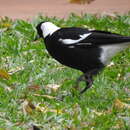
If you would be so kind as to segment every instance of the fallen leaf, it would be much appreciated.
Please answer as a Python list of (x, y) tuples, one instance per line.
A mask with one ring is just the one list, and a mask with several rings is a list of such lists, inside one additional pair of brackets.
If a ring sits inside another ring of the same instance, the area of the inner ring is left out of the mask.
[(23, 100), (25, 101), (22, 103), (22, 108), (24, 115), (27, 115), (28, 113), (31, 114), (32, 114), (32, 113), (35, 108), (35, 107), (32, 103), (27, 100)]
[(10, 77), (9, 73), (5, 70), (4, 69), (0, 69), (0, 78), (7, 79), (7, 81)]
[(118, 99), (115, 99), (113, 106), (115, 109), (119, 110), (126, 109), (130, 109), (130, 104), (127, 104), (123, 102)]

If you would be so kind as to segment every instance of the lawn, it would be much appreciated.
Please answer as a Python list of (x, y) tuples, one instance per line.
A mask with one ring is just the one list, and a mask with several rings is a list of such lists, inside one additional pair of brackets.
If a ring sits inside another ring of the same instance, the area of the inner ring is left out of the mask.
[[(95, 80), (92, 88), (82, 95), (78, 95), (78, 91), (74, 89), (76, 79), (83, 73), (73, 69), (62, 65), (53, 59), (51, 57), (46, 50), (42, 39), (35, 41), (34, 40), (37, 33), (35, 27), (40, 21), (50, 21), (61, 27), (84, 27), (93, 29), (104, 30), (128, 36), (130, 36), (130, 13), (124, 15), (102, 16), (86, 14), (79, 16), (72, 14), (66, 19), (52, 18), (42, 16), (38, 16), (29, 21), (25, 20), (12, 20), (6, 17), (0, 19), (0, 130), (25, 130), (35, 126), (41, 129), (48, 130), (109, 130), (118, 130), (116, 129), (125, 130), (130, 129), (130, 48), (116, 55), (111, 61), (111, 62), (98, 76), (94, 77)], [(81, 87), (83, 87), (85, 83), (81, 83)]]

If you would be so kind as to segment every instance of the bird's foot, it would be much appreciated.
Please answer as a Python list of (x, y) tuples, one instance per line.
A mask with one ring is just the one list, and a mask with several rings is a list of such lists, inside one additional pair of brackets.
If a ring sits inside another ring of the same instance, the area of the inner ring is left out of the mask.
[[(94, 69), (82, 75), (77, 79), (75, 88), (78, 90), (81, 92), (79, 93), (82, 94), (88, 89), (92, 87), (93, 82), (93, 78), (92, 78), (94, 74), (95, 76), (98, 72), (98, 69)], [(82, 90), (80, 91), (79, 88), (79, 83), (82, 81), (86, 83), (86, 87)]]
[(80, 94), (82, 94), (88, 89), (92, 87), (93, 81), (93, 80), (89, 78), (89, 79), (86, 80), (86, 86), (82, 91), (81, 89)]
[(80, 85), (79, 85), (81, 81), (84, 81), (85, 83), (86, 78), (85, 80), (85, 75), (84, 74), (82, 75), (78, 78), (77, 77), (76, 84), (74, 87), (74, 89), (78, 90), (79, 92), (80, 90)]

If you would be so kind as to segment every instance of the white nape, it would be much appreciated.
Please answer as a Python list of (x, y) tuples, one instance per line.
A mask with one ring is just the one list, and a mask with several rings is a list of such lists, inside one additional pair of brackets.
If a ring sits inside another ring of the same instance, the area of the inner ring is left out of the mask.
[(119, 44), (115, 44), (111, 45), (113, 44), (109, 45), (104, 45), (100, 47), (102, 50), (100, 58), (101, 61), (104, 65), (108, 64), (112, 57), (117, 53), (127, 48), (130, 44), (130, 43), (121, 43)]
[(43, 36), (44, 38), (48, 36), (49, 35), (51, 35), (55, 32), (60, 29), (59, 27), (50, 22), (44, 22), (46, 23), (42, 23), (41, 27), (42, 33), (43, 31)]
[(64, 44), (68, 45), (77, 43), (83, 40), (89, 36), (90, 35), (92, 34), (90, 33), (86, 33), (88, 34), (79, 35), (80, 38), (76, 40), (70, 39), (61, 39), (61, 38), (58, 40)]

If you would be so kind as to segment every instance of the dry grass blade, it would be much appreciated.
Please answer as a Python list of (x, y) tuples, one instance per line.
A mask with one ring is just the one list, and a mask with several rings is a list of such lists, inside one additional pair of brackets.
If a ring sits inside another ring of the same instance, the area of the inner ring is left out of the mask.
[(9, 71), (9, 75), (10, 73), (11, 75), (22, 70), (24, 70), (24, 67), (23, 66), (19, 66), (15, 68), (14, 68)]
[(36, 111), (43, 112), (43, 113), (50, 112), (57, 113), (58, 114), (62, 114), (62, 110), (56, 109), (51, 109), (46, 106), (42, 107), (44, 106), (40, 106), (40, 104), (36, 106)]
[(32, 91), (36, 91), (40, 90), (40, 86), (38, 85), (32, 85), (28, 86), (28, 89)]
[(34, 94), (34, 96), (44, 97), (50, 99), (55, 99), (57, 98), (49, 95), (44, 95)]

